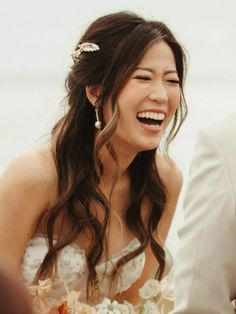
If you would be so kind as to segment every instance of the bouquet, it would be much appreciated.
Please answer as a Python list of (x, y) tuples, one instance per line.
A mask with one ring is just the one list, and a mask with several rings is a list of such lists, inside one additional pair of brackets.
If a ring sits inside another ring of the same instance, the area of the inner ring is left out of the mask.
[(50, 279), (39, 281), (39, 285), (30, 286), (29, 291), (33, 298), (33, 314), (170, 314), (173, 308), (173, 297), (172, 274), (171, 273), (161, 281), (154, 279), (149, 279), (139, 291), (139, 294), (141, 301), (139, 305), (133, 305), (126, 301), (119, 303), (115, 300), (111, 300), (105, 297), (102, 302), (94, 306), (89, 305), (79, 301), (80, 292), (72, 290), (70, 292), (66, 286), (67, 294), (59, 300), (52, 306), (48, 306), (47, 299), (48, 294), (52, 287), (52, 283)]

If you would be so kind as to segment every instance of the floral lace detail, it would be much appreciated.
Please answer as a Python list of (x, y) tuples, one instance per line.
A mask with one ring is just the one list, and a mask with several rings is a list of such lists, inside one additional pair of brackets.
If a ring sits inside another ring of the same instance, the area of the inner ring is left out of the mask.
[[(120, 293), (126, 290), (141, 276), (145, 263), (145, 254), (141, 253), (133, 259), (126, 263), (121, 270), (120, 276), (118, 276), (117, 285), (114, 291), (114, 294)], [(109, 294), (104, 289), (105, 287), (107, 291), (108, 286), (106, 281), (110, 277), (115, 265), (120, 258), (133, 251), (139, 247), (139, 242), (135, 237), (129, 244), (116, 254), (115, 253), (107, 263), (103, 262), (96, 267), (97, 272), (100, 280), (102, 284), (100, 288), (101, 293), (105, 296)], [(103, 275), (105, 271), (105, 276)]]
[[(62, 280), (68, 283), (78, 279), (85, 273), (86, 265), (86, 259), (84, 251), (71, 245), (65, 247), (61, 250), (57, 265), (57, 275), (58, 279)], [(45, 237), (40, 236), (36, 236), (30, 240), (25, 251), (22, 263), (22, 272), (24, 277), (28, 283), (32, 283), (33, 280), (48, 250)]]
[[(124, 265), (118, 278), (116, 287), (110, 291), (111, 278), (111, 274), (117, 261), (123, 256), (130, 252), (134, 251), (140, 245), (138, 239), (133, 239), (129, 244), (116, 254), (115, 254), (106, 262), (101, 262), (96, 268), (100, 283), (100, 289), (101, 297), (109, 296), (111, 297), (115, 294), (126, 290), (140, 277), (144, 267), (145, 261), (145, 254), (142, 253)], [(86, 285), (88, 272), (85, 252), (76, 245), (71, 244), (62, 249), (58, 257), (56, 268), (56, 275), (54, 289), (54, 293), (57, 297), (61, 294), (65, 294), (65, 288), (63, 283), (65, 283), (72, 289), (79, 290)], [(22, 272), (23, 276), (27, 282), (27, 284), (31, 284), (47, 252), (47, 246), (46, 239), (40, 235), (35, 235), (29, 242), (25, 251), (22, 262)], [(85, 295), (81, 294), (81, 300), (85, 299)]]

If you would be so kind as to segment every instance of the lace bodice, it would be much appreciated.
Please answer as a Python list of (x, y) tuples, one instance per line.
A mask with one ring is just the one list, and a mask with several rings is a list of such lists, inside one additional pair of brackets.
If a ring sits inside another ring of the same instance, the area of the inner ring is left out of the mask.
[[(81, 249), (76, 245), (72, 244), (67, 246), (61, 250), (57, 260), (55, 279), (51, 295), (49, 296), (52, 300), (57, 298), (66, 294), (66, 287), (82, 292), (80, 296), (81, 301), (85, 301), (86, 295), (86, 287), (88, 272), (85, 251)], [(116, 254), (114, 254), (108, 262), (102, 262), (96, 266), (96, 269), (100, 285), (100, 292), (101, 298), (108, 296), (112, 298), (116, 294), (126, 290), (140, 277), (144, 267), (145, 261), (145, 254), (142, 253), (124, 265), (118, 278), (116, 286), (110, 290), (111, 274), (115, 264), (121, 257), (134, 250), (140, 245), (138, 240), (135, 237), (129, 244)], [(25, 251), (22, 262), (22, 272), (27, 284), (31, 284), (37, 271), (43, 260), (47, 252), (47, 248), (46, 239), (40, 235), (35, 235), (29, 242)]]

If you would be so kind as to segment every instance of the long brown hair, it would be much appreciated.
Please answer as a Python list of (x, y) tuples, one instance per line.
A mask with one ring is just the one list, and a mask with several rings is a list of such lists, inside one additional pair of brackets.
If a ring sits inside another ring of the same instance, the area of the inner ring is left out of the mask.
[[(53, 127), (52, 135), (56, 140), (56, 146), (54, 157), (58, 175), (58, 198), (55, 205), (49, 209), (44, 217), (49, 248), (48, 252), (38, 272), (37, 278), (47, 277), (53, 270), (57, 255), (63, 247), (75, 241), (81, 232), (88, 228), (92, 234), (93, 238), (87, 253), (87, 261), (89, 272), (87, 290), (89, 298), (96, 281), (96, 272), (95, 268), (106, 248), (105, 241), (105, 233), (110, 217), (109, 202), (99, 188), (99, 183), (102, 172), (103, 166), (98, 156), (100, 151), (105, 145), (118, 165), (119, 162), (112, 144), (112, 136), (115, 132), (118, 119), (117, 98), (120, 92), (149, 47), (154, 43), (163, 40), (170, 46), (174, 55), (181, 88), (181, 100), (180, 105), (175, 114), (172, 126), (168, 134), (166, 148), (177, 133), (187, 113), (187, 109), (183, 92), (183, 86), (185, 75), (185, 55), (181, 46), (166, 25), (161, 22), (153, 21), (148, 21), (131, 12), (119, 12), (100, 17), (90, 25), (78, 43), (90, 42), (98, 44), (101, 50), (90, 53), (82, 53), (78, 61), (73, 65), (66, 81), (68, 106), (67, 114)], [(162, 277), (165, 266), (165, 254), (163, 249), (156, 241), (153, 236), (163, 211), (166, 200), (165, 188), (159, 176), (156, 165), (156, 150), (151, 150), (138, 153), (128, 169), (130, 177), (131, 200), (126, 212), (126, 223), (132, 232), (138, 239), (140, 243), (139, 248), (123, 257), (118, 262), (114, 272), (116, 276), (120, 267), (143, 251), (149, 243), (159, 264), (158, 279)], [(94, 147), (95, 130), (94, 126), (95, 118), (94, 108), (86, 96), (86, 86), (99, 87), (98, 103), (103, 127)], [(55, 221), (62, 212), (69, 219), (71, 226), (70, 232), (65, 236), (60, 236), (55, 244), (53, 240)], [(145, 196), (151, 201), (152, 207), (147, 228), (141, 218), (141, 204)], [(113, 118), (105, 125), (103, 114), (103, 104), (109, 99), (111, 99)], [(97, 219), (91, 208), (92, 202), (100, 205), (104, 211), (104, 218), (102, 222)]]

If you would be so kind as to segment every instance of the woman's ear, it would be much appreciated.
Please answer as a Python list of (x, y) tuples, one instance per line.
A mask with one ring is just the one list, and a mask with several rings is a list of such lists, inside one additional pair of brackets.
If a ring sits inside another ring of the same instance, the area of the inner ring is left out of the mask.
[(95, 108), (96, 104), (99, 94), (99, 88), (96, 86), (86, 86), (86, 95), (91, 104), (92, 104)]

